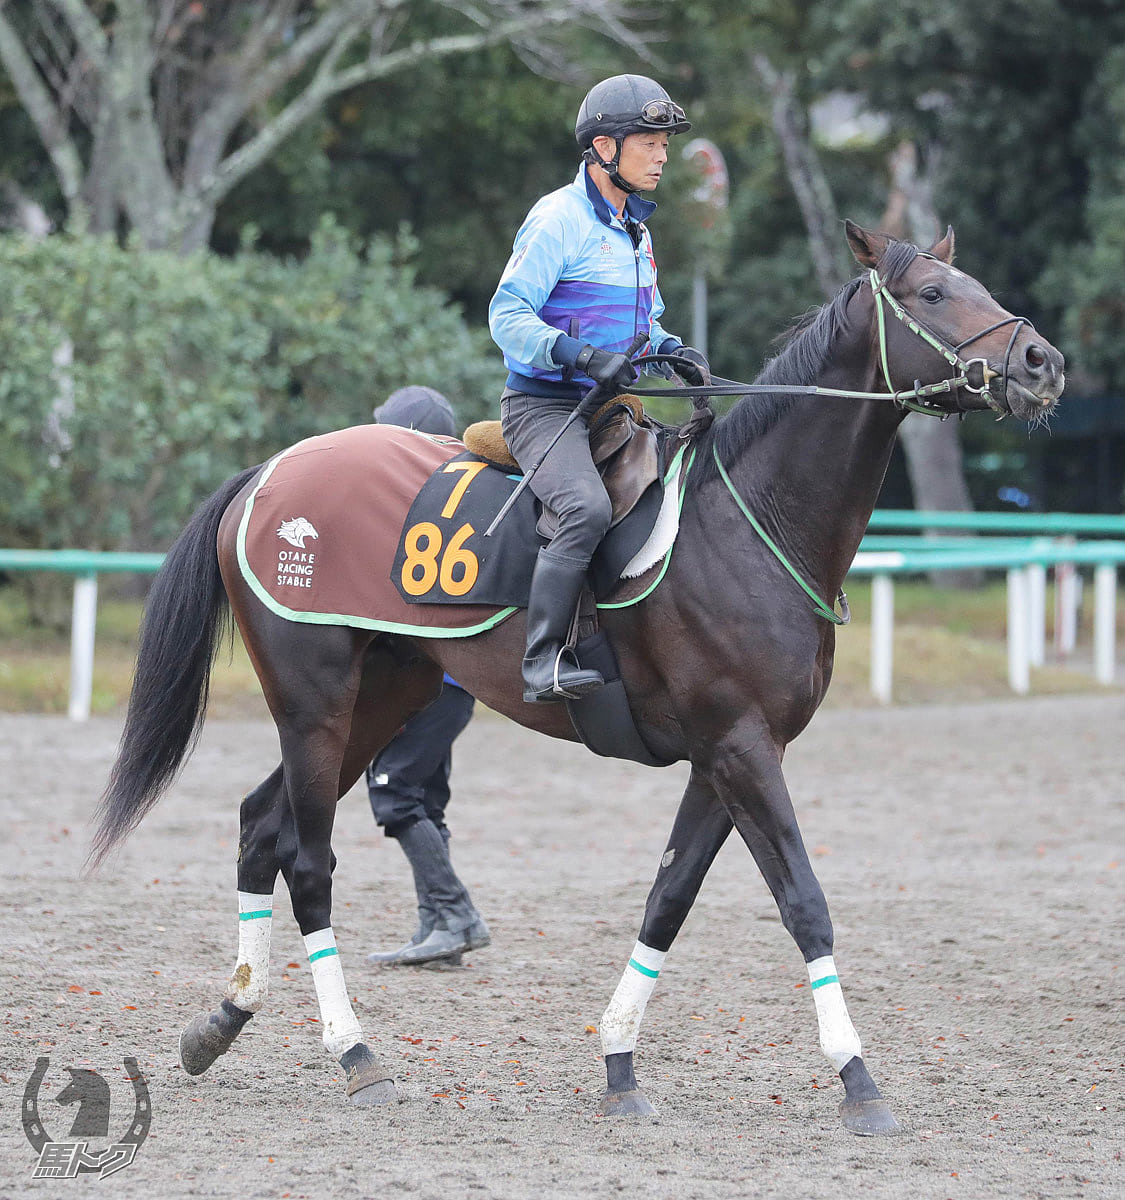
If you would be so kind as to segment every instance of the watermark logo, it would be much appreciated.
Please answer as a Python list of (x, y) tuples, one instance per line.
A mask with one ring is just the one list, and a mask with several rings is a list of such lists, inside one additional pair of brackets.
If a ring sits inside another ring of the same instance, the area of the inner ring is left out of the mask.
[(66, 1141), (57, 1141), (50, 1137), (39, 1113), (39, 1093), (50, 1064), (49, 1056), (38, 1057), (24, 1092), (22, 1119), (25, 1134), (39, 1158), (32, 1172), (33, 1178), (74, 1178), (83, 1173), (97, 1173), (100, 1178), (106, 1178), (132, 1163), (138, 1149), (148, 1135), (152, 1117), (147, 1084), (135, 1058), (124, 1057), (123, 1065), (134, 1092), (134, 1115), (127, 1132), (116, 1142), (96, 1148), (109, 1139), (110, 1109), (110, 1087), (98, 1072), (84, 1068), (66, 1068), (71, 1079), (54, 1099), (60, 1105), (78, 1104), (77, 1111)]

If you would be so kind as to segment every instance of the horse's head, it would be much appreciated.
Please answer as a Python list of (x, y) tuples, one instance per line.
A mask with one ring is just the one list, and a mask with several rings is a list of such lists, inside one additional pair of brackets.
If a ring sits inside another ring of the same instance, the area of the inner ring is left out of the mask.
[[(952, 228), (925, 253), (913, 246), (863, 229), (848, 220), (846, 227), (851, 250), (860, 265), (872, 270), (872, 286), (883, 292), (885, 338), (884, 373), (889, 373), (888, 385), (895, 391), (907, 391), (918, 381), (925, 385), (949, 378), (952, 371), (968, 376), (969, 382), (949, 409), (988, 406), (1028, 421), (1040, 419), (1051, 411), (1065, 384), (1063, 355), (1034, 329), (1031, 323), (1004, 310), (978, 281), (952, 266), (955, 239)], [(974, 392), (987, 397), (974, 405)]]

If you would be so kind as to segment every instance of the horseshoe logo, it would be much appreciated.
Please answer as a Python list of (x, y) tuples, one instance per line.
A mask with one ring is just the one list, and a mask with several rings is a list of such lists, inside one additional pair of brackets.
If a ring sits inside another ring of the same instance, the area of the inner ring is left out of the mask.
[[(22, 1125), (29, 1142), (37, 1154), (41, 1154), (44, 1147), (55, 1140), (49, 1134), (39, 1112), (38, 1097), (42, 1084), (51, 1063), (48, 1055), (36, 1059), (35, 1067), (25, 1087), (22, 1109)], [(122, 1060), (126, 1075), (132, 1084), (134, 1096), (134, 1114), (127, 1131), (115, 1144), (140, 1146), (148, 1135), (151, 1123), (151, 1107), (146, 1080), (135, 1057), (126, 1057)], [(78, 1171), (98, 1170), (97, 1166), (79, 1166)], [(100, 1077), (99, 1073), (85, 1070), (81, 1073)], [(73, 1087), (73, 1082), (66, 1091)]]
[(23, 1126), (26, 1135), (36, 1153), (40, 1153), (44, 1145), (51, 1141), (40, 1118), (38, 1110), (38, 1093), (42, 1082), (50, 1063), (49, 1057), (42, 1056), (37, 1059), (35, 1068), (26, 1085), (23, 1102)]

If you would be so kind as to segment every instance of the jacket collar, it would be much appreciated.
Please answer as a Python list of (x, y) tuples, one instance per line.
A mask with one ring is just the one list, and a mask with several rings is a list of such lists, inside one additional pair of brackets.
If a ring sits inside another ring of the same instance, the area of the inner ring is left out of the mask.
[[(587, 168), (587, 164), (582, 162), (574, 182), (578, 184), (584, 183), (586, 194), (599, 220), (607, 226), (612, 224), (616, 214), (608, 202), (597, 188)], [(626, 215), (636, 221), (642, 222), (648, 219), (657, 208), (657, 204), (636, 194), (628, 194), (624, 208)]]

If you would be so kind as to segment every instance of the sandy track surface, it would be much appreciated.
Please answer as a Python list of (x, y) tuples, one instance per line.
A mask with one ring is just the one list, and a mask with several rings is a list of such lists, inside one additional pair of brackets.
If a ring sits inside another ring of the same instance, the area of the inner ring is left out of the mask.
[[(868, 1064), (906, 1130), (896, 1139), (856, 1140), (837, 1123), (842, 1087), (820, 1052), (804, 967), (745, 848), (733, 839), (722, 852), (666, 965), (647, 1015), (636, 1062), (658, 1117), (617, 1123), (596, 1115), (603, 1079), (595, 1026), (626, 961), (686, 773), (606, 762), (483, 714), (457, 744), (451, 817), (455, 861), (492, 927), (495, 942), (458, 969), (380, 972), (363, 962), (367, 950), (398, 944), (414, 927), (409, 869), (397, 846), (378, 835), (359, 790), (342, 801), (338, 821), (335, 926), (356, 1007), (375, 1052), (393, 1064), (406, 1102), (389, 1109), (350, 1109), (337, 1066), (321, 1048), (312, 983), (286, 896), (278, 895), (269, 1001), (230, 1052), (197, 1080), (177, 1065), (178, 1030), (219, 998), (236, 946), (234, 859), (238, 800), (277, 760), (272, 725), (215, 721), (179, 783), (99, 878), (79, 882), (91, 811), (113, 756), (118, 723), (0, 715), (0, 747), (8, 819), (0, 855), (6, 894), (0, 1073), (0, 1196), (228, 1196), (481, 1198), (640, 1197), (1119, 1197), (1125, 1193), (1123, 1162), (1125, 829), (1121, 802), (1125, 698), (1117, 695), (917, 709), (824, 712), (790, 752), (787, 771), (809, 848), (835, 915), (837, 962)], [(18, 1120), (24, 1086), (40, 1054), (52, 1060), (39, 1100), (50, 1136), (65, 1140), (75, 1111), (54, 1102), (69, 1067), (94, 1067), (111, 1082), (115, 1137), (133, 1113), (121, 1058), (136, 1055), (152, 1091), (153, 1127), (134, 1164), (108, 1180), (33, 1181), (34, 1156)]]

